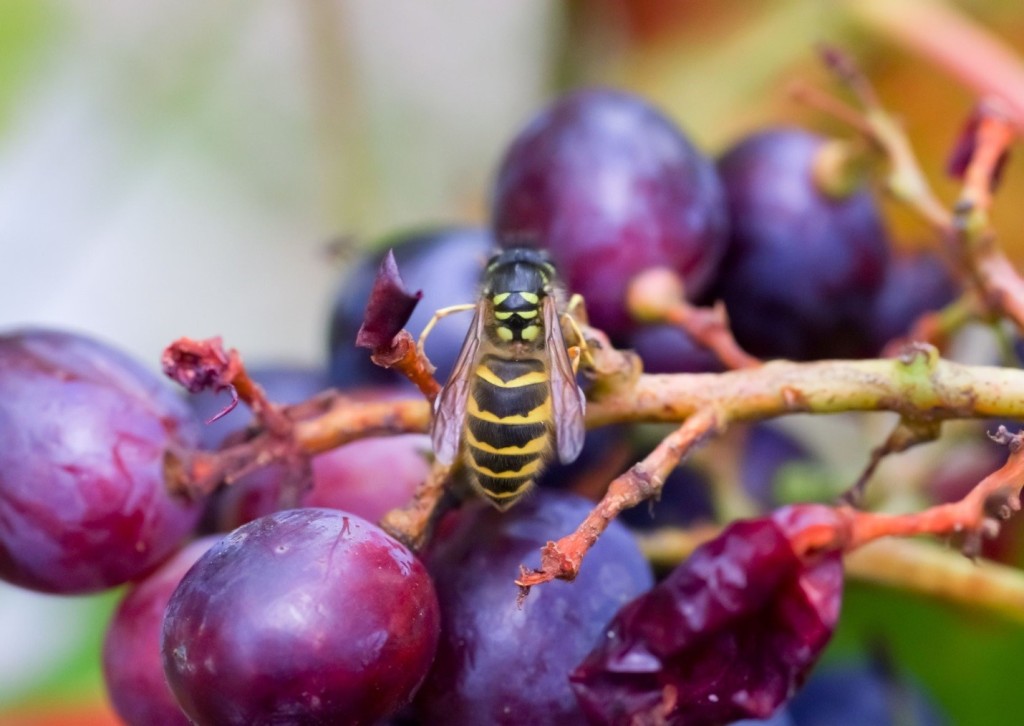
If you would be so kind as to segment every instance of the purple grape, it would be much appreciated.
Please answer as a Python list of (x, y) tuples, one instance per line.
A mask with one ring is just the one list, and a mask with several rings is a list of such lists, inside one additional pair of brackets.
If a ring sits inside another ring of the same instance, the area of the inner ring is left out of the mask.
[(434, 665), (416, 700), (417, 713), (422, 723), (471, 724), (586, 723), (567, 681), (568, 673), (591, 647), (615, 609), (652, 585), (650, 569), (628, 532), (614, 521), (588, 555), (586, 565), (573, 583), (556, 581), (534, 589), (520, 609), (516, 602), (518, 589), (514, 582), (520, 565), (538, 566), (540, 547), (555, 535), (573, 530), (590, 510), (592, 503), (574, 495), (538, 489), (532, 496), (504, 514), (485, 506), (470, 507), (456, 514), (454, 529), (440, 532), (427, 560), (442, 604), (442, 638)]
[(570, 677), (581, 704), (593, 723), (662, 723), (717, 724), (741, 718), (768, 718), (803, 681), (830, 638), (838, 618), (843, 574), (840, 554), (833, 552), (807, 558), (794, 552), (792, 538), (809, 527), (837, 526), (833, 510), (813, 504), (781, 509), (770, 517), (733, 523), (716, 538), (703, 545), (653, 589), (619, 610), (597, 645)]
[[(451, 227), (401, 234), (381, 244), (382, 250), (393, 249), (399, 272), (409, 291), (423, 290), (423, 296), (406, 327), (417, 337), (437, 309), (453, 305), (476, 302), (484, 264), (497, 245), (488, 231), (471, 227)], [(385, 251), (361, 259), (350, 269), (341, 284), (334, 303), (329, 333), (329, 376), (331, 384), (344, 388), (368, 384), (383, 385), (401, 384), (406, 382), (400, 374), (374, 365), (366, 349), (355, 347), (356, 334), (362, 324), (371, 289)], [(426, 342), (426, 353), (437, 369), (435, 376), (445, 382), (454, 365), (469, 326), (471, 313), (455, 315), (439, 323)]]
[(244, 525), (217, 543), (192, 567), (170, 599), (163, 627), (162, 654), (167, 680), (184, 711), (196, 724), (323, 723), (372, 724), (402, 709), (425, 676), (437, 644), (439, 621), (437, 598), (425, 567), (403, 546), (367, 521), (343, 512), (324, 509), (298, 509), (272, 514)]
[(742, 140), (721, 158), (718, 167), (726, 192), (732, 227), (730, 246), (720, 268), (716, 291), (726, 305), (734, 334), (742, 348), (757, 357), (801, 360), (871, 356), (876, 351), (871, 328), (875, 297), (882, 285), (888, 259), (887, 234), (875, 202), (866, 190), (856, 191), (843, 198), (830, 197), (818, 188), (812, 175), (813, 164), (826, 139), (800, 129), (777, 129), (759, 132)]
[(941, 309), (954, 300), (957, 294), (957, 285), (940, 259), (932, 253), (922, 252), (895, 255), (889, 265), (884, 282), (876, 299), (872, 318), (874, 342), (879, 350), (888, 342), (908, 333), (914, 322), (926, 312)]
[(860, 726), (868, 723), (874, 726), (897, 726), (901, 724), (913, 724), (917, 726), (942, 726), (948, 722), (939, 709), (918, 686), (874, 663), (850, 662), (816, 669), (805, 685), (790, 702), (788, 708), (794, 726)]
[(624, 347), (633, 349), (643, 361), (644, 371), (648, 373), (686, 373), (719, 372), (724, 371), (724, 366), (714, 353), (697, 343), (684, 331), (676, 327), (668, 325), (645, 325), (637, 328), (624, 340)]
[(700, 521), (714, 521), (714, 504), (708, 479), (700, 470), (690, 465), (685, 464), (676, 468), (665, 480), (660, 498), (656, 501), (651, 499), (623, 512), (618, 516), (622, 522), (635, 529), (648, 530), (664, 527), (685, 527)]
[[(430, 469), (428, 457), (430, 443), (427, 435), (410, 435), (370, 438), (355, 441), (315, 457), (313, 461), (313, 488), (300, 496), (300, 506), (340, 509), (370, 521), (378, 521), (387, 511), (405, 504), (409, 501), (417, 485), (425, 479)], [(247, 475), (218, 494), (213, 517), (216, 529), (225, 531), (279, 510), (281, 506), (281, 485), (286, 473), (284, 465), (274, 464)]]
[(131, 588), (121, 602), (108, 627), (103, 648), (103, 670), (108, 693), (117, 713), (129, 726), (174, 725), (188, 726), (189, 722), (171, 692), (164, 673), (160, 651), (162, 624), (169, 599), (187, 571), (219, 538), (207, 537), (195, 541), (180, 550), (157, 570)]
[(539, 245), (550, 251), (570, 291), (584, 295), (592, 323), (614, 336), (624, 336), (634, 326), (625, 306), (626, 287), (635, 274), (651, 267), (669, 267), (683, 278), (687, 294), (694, 300), (709, 286), (726, 246), (727, 219), (722, 190), (713, 166), (672, 122), (642, 98), (617, 90), (589, 89), (564, 95), (532, 120), (511, 143), (498, 170), (492, 203), (493, 225), (503, 245)]
[(170, 555), (197, 522), (200, 508), (171, 498), (163, 484), (163, 457), (168, 445), (195, 446), (197, 427), (186, 405), (161, 380), (117, 350), (83, 336), (59, 331), (23, 330), (0, 336), (0, 491), (0, 577), (20, 586), (51, 593), (82, 593), (111, 587), (143, 575)]
[(555, 461), (547, 466), (537, 481), (538, 486), (558, 490), (570, 490), (578, 494), (596, 499), (603, 495), (608, 483), (630, 463), (631, 448), (628, 439), (626, 426), (610, 425), (588, 431), (580, 455), (572, 462), (565, 464)]

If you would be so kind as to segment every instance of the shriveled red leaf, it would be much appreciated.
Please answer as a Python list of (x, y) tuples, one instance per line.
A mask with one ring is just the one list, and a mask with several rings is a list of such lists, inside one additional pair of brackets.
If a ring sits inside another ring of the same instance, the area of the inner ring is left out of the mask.
[(373, 285), (362, 325), (357, 333), (356, 345), (374, 350), (386, 348), (407, 323), (422, 296), (422, 290), (413, 294), (408, 292), (400, 276), (393, 253), (390, 249), (381, 264)]
[(590, 720), (602, 724), (720, 724), (744, 718), (766, 718), (796, 691), (830, 639), (840, 611), (843, 575), (840, 553), (832, 552), (805, 559), (793, 551), (792, 538), (812, 527), (837, 525), (831, 509), (816, 505), (801, 505), (780, 510), (770, 517), (734, 523), (715, 539), (703, 545), (661, 583), (617, 612), (596, 647), (571, 676), (574, 690)]

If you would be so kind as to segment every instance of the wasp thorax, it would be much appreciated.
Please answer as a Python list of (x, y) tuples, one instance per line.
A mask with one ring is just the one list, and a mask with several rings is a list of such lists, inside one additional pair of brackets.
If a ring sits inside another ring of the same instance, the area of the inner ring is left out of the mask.
[(493, 331), (498, 340), (504, 342), (524, 341), (529, 343), (540, 339), (542, 331), (540, 309), (542, 299), (547, 293), (554, 269), (543, 254), (535, 250), (515, 249), (505, 251), (492, 259), (487, 269), (485, 279), (485, 294), (489, 295), (493, 308), (494, 322)]

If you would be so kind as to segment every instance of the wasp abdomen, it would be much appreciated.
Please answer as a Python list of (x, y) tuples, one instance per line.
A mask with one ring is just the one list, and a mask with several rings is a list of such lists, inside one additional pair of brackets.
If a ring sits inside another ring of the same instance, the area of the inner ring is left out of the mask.
[(469, 454), (466, 461), (483, 493), (501, 508), (510, 505), (528, 489), (544, 464), (549, 450), (551, 411), (548, 374), (543, 360), (533, 359), (515, 360), (489, 355), (482, 359), (475, 370), (467, 408), (465, 443)]

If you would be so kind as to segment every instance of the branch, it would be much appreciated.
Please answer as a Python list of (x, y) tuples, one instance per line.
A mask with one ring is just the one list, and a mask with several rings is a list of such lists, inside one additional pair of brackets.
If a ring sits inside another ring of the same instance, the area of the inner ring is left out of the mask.
[(680, 328), (699, 344), (714, 353), (728, 369), (752, 368), (761, 365), (761, 361), (743, 350), (736, 341), (729, 326), (724, 306), (719, 301), (713, 308), (701, 308), (693, 305), (685, 299), (682, 281), (676, 273), (666, 268), (654, 268), (638, 274), (630, 283), (627, 294), (627, 306), (634, 318), (642, 322), (653, 323), (663, 323)]
[(725, 421), (714, 407), (709, 406), (695, 413), (678, 429), (663, 440), (648, 456), (625, 473), (612, 481), (605, 495), (574, 533), (554, 542), (549, 542), (541, 551), (541, 567), (534, 570), (523, 568), (516, 582), (521, 588), (520, 600), (527, 595), (530, 587), (557, 578), (571, 580), (575, 578), (584, 556), (615, 517), (622, 511), (659, 494), (665, 479), (684, 457), (706, 437), (724, 427)]

